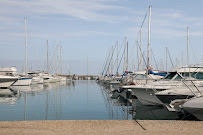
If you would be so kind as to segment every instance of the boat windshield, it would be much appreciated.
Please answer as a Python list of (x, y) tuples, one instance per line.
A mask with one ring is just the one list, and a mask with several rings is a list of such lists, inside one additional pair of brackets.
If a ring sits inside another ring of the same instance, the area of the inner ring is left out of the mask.
[(142, 74), (139, 74), (135, 76), (134, 79), (146, 79), (146, 75)]
[(164, 78), (169, 80), (172, 79), (176, 74), (176, 72), (171, 72)]

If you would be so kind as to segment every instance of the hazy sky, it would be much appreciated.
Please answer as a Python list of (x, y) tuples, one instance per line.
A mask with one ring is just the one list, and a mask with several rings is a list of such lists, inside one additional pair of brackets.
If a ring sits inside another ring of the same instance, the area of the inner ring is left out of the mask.
[[(151, 44), (157, 64), (162, 63), (165, 65), (165, 47), (168, 47), (174, 64), (176, 63), (176, 58), (182, 65), (182, 51), (184, 56), (184, 64), (186, 64), (187, 26), (189, 27), (190, 35), (190, 63), (200, 62), (203, 58), (203, 26), (203, 19), (202, 10), (203, 1), (199, 0), (192, 1), (188, 0), (169, 1), (167, 0), (0, 0), (0, 60), (3, 67), (16, 66), (20, 72), (24, 66), (25, 52), (25, 37), (24, 18), (27, 17), (27, 24), (28, 64), (29, 68), (46, 70), (46, 40), (49, 40), (49, 58), (51, 62), (54, 55), (54, 44), (59, 45), (61, 40), (62, 50), (63, 68), (67, 73), (67, 64), (71, 69), (71, 73), (82, 74), (87, 74), (87, 56), (88, 60), (89, 74), (99, 74), (102, 70), (102, 68), (108, 49), (118, 41), (119, 47), (122, 46), (125, 35), (129, 44), (129, 55), (132, 53), (130, 60), (130, 66), (132, 66), (132, 59), (137, 69), (136, 46), (133, 50), (138, 34), (139, 30), (145, 15), (147, 13), (149, 5), (152, 5), (151, 28)], [(147, 43), (148, 17), (147, 17), (143, 26), (142, 40), (144, 53), (146, 54)], [(155, 69), (155, 63), (153, 60), (152, 64)], [(169, 68), (171, 65), (168, 57)], [(53, 63), (51, 69), (54, 70)]]

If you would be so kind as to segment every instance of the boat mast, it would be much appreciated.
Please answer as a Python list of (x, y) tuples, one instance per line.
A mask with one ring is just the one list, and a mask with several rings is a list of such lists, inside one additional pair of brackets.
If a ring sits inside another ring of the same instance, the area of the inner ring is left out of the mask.
[(125, 72), (126, 68), (125, 65), (125, 61), (126, 63), (125, 58), (125, 53), (126, 49), (125, 51), (126, 47), (126, 37), (125, 37), (124, 50), (124, 74)]
[[(118, 40), (117, 42), (117, 70), (118, 68)], [(117, 77), (118, 73), (118, 71), (116, 74)]]
[(59, 56), (58, 55), (59, 51), (58, 47), (59, 49), (59, 45), (57, 45), (57, 51), (56, 49), (57, 53), (57, 75), (58, 73), (59, 61)]
[(187, 63), (189, 67), (189, 27), (187, 27)]
[(143, 70), (142, 63), (142, 39), (141, 41), (142, 37), (142, 33), (140, 28), (140, 52), (141, 58), (140, 56), (141, 64), (140, 62), (141, 66), (141, 72)]
[[(108, 77), (110, 73), (110, 67), (108, 65)], [(109, 48), (109, 56), (110, 56), (111, 52), (111, 48)], [(109, 57), (108, 62), (109, 65), (110, 63), (110, 57)]]
[(128, 72), (128, 67), (129, 63), (128, 58), (128, 41), (127, 43), (127, 65), (126, 69)]
[(26, 17), (24, 18), (25, 26), (25, 73), (27, 73), (27, 43), (26, 30)]
[(89, 76), (88, 67), (88, 55), (87, 57), (87, 81)]
[(139, 70), (139, 52), (138, 41), (137, 42), (137, 56), (138, 68), (138, 72)]
[[(189, 68), (189, 27), (187, 27), (187, 62)], [(190, 67), (189, 70), (189, 77), (191, 77), (190, 71)]]
[(48, 46), (49, 48), (48, 43), (48, 39), (47, 42), (47, 73), (49, 76), (49, 58), (48, 55), (49, 57), (48, 52)]
[(149, 15), (148, 28), (148, 52), (147, 65), (147, 75), (146, 73), (148, 79), (149, 67), (149, 58), (150, 44), (150, 31), (151, 17), (151, 4), (149, 7)]
[(167, 46), (166, 48), (166, 72), (167, 70)]
[(61, 40), (60, 43), (60, 56), (61, 68), (61, 75), (63, 71), (62, 62), (62, 54), (61, 56), (62, 51)]
[(112, 47), (112, 53), (111, 66), (111, 75), (113, 75), (113, 45)]

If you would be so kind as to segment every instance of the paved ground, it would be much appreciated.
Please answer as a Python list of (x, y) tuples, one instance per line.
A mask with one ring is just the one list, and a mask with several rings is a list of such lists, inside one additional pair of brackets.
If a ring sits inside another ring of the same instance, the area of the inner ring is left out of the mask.
[(41, 134), (46, 135), (63, 135), (67, 134), (74, 135), (108, 135), (106, 134), (115, 135), (133, 135), (131, 134), (157, 135), (161, 134), (167, 135), (171, 135), (182, 134), (186, 135), (193, 134), (191, 135), (198, 134), (203, 134), (203, 122), (199, 121), (178, 121), (146, 120), (140, 120), (136, 121), (132, 120), (58, 120), (54, 121), (26, 121), (0, 122), (0, 135), (37, 135)]

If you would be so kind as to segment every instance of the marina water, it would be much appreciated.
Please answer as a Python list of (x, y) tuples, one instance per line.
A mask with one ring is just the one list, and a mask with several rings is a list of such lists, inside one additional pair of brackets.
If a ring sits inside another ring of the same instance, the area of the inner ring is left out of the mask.
[(0, 121), (11, 121), (34, 120), (107, 120), (116, 119), (120, 120), (127, 119), (132, 119), (132, 114), (129, 114), (130, 106), (126, 106), (125, 104), (117, 102), (117, 100), (110, 98), (111, 95), (108, 90), (102, 86), (98, 84), (93, 80), (78, 80), (76, 81), (69, 82), (51, 83), (47, 85), (43, 85), (19, 86), (12, 87), (15, 92), (8, 93), (8, 89), (5, 93), (1, 93), (0, 102)]

